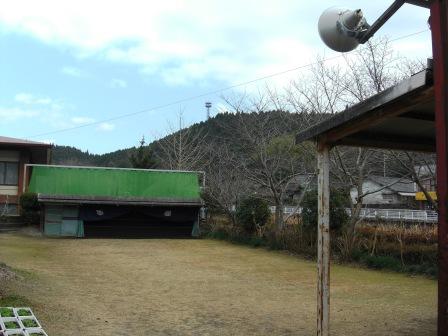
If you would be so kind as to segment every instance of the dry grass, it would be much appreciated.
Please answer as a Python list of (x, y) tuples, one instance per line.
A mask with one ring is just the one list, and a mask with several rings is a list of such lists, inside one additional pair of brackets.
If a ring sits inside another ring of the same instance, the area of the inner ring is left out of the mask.
[[(32, 304), (35, 311), (50, 335), (184, 335), (315, 335), (315, 286), (316, 270), (315, 263), (302, 260), (283, 253), (232, 245), (224, 242), (207, 240), (81, 240), (35, 238), (12, 235), (0, 235), (0, 260), (15, 268), (27, 270), (29, 275), (25, 280), (11, 286), (9, 291), (25, 293)], [(435, 335), (436, 283), (428, 279), (334, 265), (332, 269), (332, 335)]]
[(408, 244), (422, 243), (423, 244), (437, 244), (438, 234), (436, 225), (403, 225), (381, 224), (379, 225), (363, 225), (357, 228), (358, 233), (364, 236), (372, 237), (376, 235), (385, 241), (396, 242), (398, 237)]

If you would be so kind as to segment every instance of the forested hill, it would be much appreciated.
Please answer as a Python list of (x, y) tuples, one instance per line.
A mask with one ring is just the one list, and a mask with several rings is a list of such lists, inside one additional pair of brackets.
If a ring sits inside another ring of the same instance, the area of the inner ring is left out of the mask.
[(55, 145), (52, 151), (52, 163), (60, 165), (87, 166), (96, 166), (119, 167), (130, 167), (129, 156), (135, 149), (135, 147), (126, 149), (118, 150), (113, 152), (100, 155), (82, 151), (74, 147), (66, 146), (61, 146)]
[[(301, 115), (280, 111), (269, 111), (271, 112), (234, 114), (232, 113), (221, 113), (206, 121), (194, 124), (188, 128), (189, 134), (202, 134), (207, 138), (207, 142), (215, 146), (226, 143), (231, 150), (237, 153), (242, 150), (240, 140), (232, 134), (233, 130), (238, 127), (243, 123), (251, 126), (264, 122), (268, 116), (270, 123), (278, 124), (283, 134), (289, 134), (294, 133), (297, 129), (297, 122)], [(131, 167), (129, 158), (136, 149), (136, 147), (118, 150), (113, 152), (100, 155), (84, 152), (74, 147), (56, 145), (53, 149), (53, 153), (52, 160), (53, 164), (70, 165), (97, 166), (120, 167)], [(148, 145), (157, 152), (158, 146), (158, 140)], [(285, 118), (292, 118), (296, 122), (286, 123), (284, 122)], [(136, 134), (135, 141), (137, 145), (140, 136)], [(172, 134), (166, 137), (172, 137)]]

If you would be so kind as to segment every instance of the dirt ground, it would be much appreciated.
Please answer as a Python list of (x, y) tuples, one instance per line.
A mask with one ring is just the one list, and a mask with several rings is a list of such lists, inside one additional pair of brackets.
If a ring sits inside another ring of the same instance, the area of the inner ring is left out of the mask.
[[(223, 242), (207, 240), (134, 240), (52, 239), (1, 234), (0, 239), (0, 260), (25, 274), (24, 279), (9, 286), (9, 292), (25, 295), (50, 336), (79, 335), (87, 336), (107, 335), (315, 335), (316, 268), (315, 263), (282, 253), (233, 245)], [(436, 330), (436, 282), (425, 278), (332, 265), (331, 278), (331, 327), (333, 335), (434, 335)]]

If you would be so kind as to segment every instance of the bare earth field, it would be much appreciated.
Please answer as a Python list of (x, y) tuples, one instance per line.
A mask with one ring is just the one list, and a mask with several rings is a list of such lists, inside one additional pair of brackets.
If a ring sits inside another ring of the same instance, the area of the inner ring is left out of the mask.
[[(24, 280), (8, 285), (9, 294), (18, 293), (27, 297), (33, 309), (50, 336), (81, 335), (85, 336), (110, 335), (315, 335), (316, 268), (315, 263), (282, 253), (250, 248), (212, 240), (139, 240), (49, 239), (2, 234), (0, 238), (0, 261), (18, 270), (25, 270)], [(333, 265), (331, 276), (331, 327), (333, 335), (436, 335), (436, 282), (425, 278)]]

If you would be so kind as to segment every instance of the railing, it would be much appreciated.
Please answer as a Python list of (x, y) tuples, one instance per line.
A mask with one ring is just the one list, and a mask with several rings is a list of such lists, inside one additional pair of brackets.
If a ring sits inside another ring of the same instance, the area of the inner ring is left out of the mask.
[[(434, 223), (438, 221), (438, 215), (436, 211), (426, 210), (397, 209), (385, 209), (363, 208), (360, 212), (360, 217), (366, 219), (373, 219), (371, 220), (381, 219), (395, 221), (402, 221), (425, 222), (429, 222)], [(285, 206), (283, 213), (286, 215), (290, 215), (295, 213), (300, 214), (302, 209), (297, 207), (289, 206)], [(271, 213), (275, 213), (276, 206), (269, 206)], [(351, 214), (351, 209), (345, 209), (350, 216)]]
[[(292, 214), (296, 213), (299, 214), (301, 213), (301, 208), (299, 208), (292, 206), (285, 206), (284, 209), (283, 214), (289, 215)], [(273, 206), (268, 207), (270, 208), (271, 213), (275, 213), (276, 208), (277, 207)]]
[[(403, 221), (426, 222), (438, 222), (438, 215), (436, 211), (426, 210), (395, 209), (382, 209), (362, 208), (360, 214), (360, 218), (371, 219), (382, 219), (396, 221)], [(347, 213), (351, 216), (351, 210), (346, 208)]]

